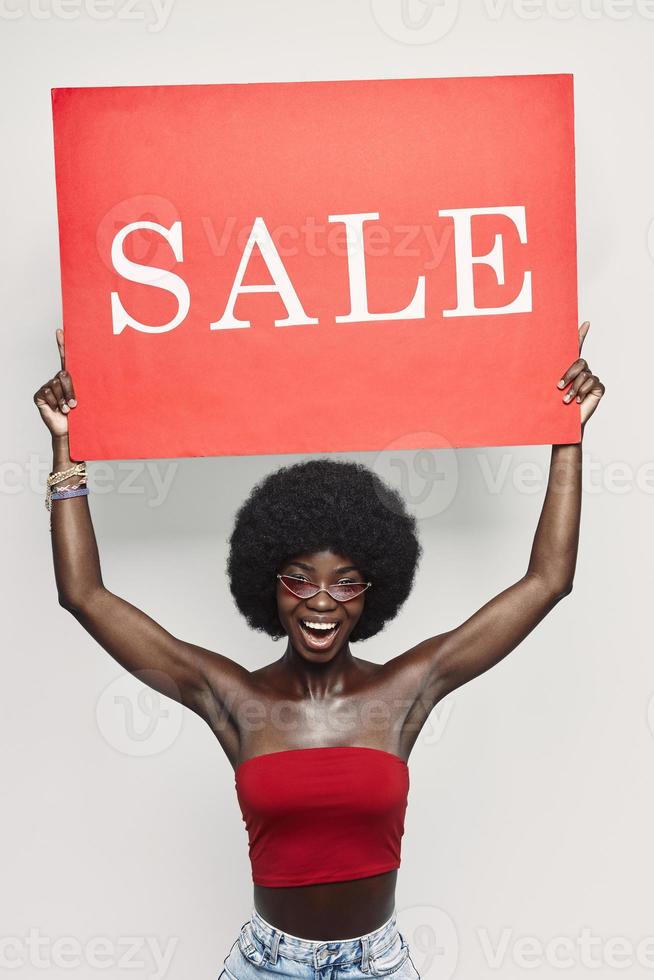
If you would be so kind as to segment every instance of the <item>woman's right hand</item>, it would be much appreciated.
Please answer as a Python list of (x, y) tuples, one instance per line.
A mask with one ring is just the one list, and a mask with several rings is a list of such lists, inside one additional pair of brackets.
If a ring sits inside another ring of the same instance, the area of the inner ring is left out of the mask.
[(44, 422), (54, 438), (66, 436), (68, 432), (68, 412), (77, 405), (71, 376), (65, 369), (64, 338), (63, 329), (56, 329), (56, 338), (60, 357), (61, 367), (54, 377), (45, 382), (32, 397)]

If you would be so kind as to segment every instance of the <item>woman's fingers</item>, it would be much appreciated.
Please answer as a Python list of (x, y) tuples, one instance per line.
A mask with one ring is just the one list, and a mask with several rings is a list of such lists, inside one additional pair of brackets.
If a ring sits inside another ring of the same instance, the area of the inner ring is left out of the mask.
[(71, 376), (67, 371), (62, 370), (58, 373), (58, 377), (61, 383), (64, 397), (69, 407), (74, 407), (76, 404), (75, 394)]
[(50, 381), (50, 386), (55, 396), (59, 408), (64, 414), (69, 412), (69, 407), (68, 407), (62, 383), (58, 374)]
[(592, 372), (587, 368), (580, 371), (573, 380), (569, 389), (563, 399), (568, 402), (572, 401), (578, 394), (581, 387), (588, 379), (592, 378)]
[(55, 332), (60, 357), (61, 367), (63, 370), (65, 367), (65, 362), (64, 339), (64, 333), (62, 328), (58, 328)]
[(71, 376), (65, 369), (65, 356), (64, 333), (63, 328), (57, 328), (55, 332), (60, 357), (61, 369), (57, 375), (62, 385), (65, 401), (70, 408), (75, 407), (77, 403)]
[(38, 390), (34, 396), (34, 400), (37, 405), (45, 403), (53, 410), (59, 410), (66, 415), (69, 411), (69, 401), (75, 403), (74, 390), (70, 376), (65, 371), (61, 371)]
[(578, 388), (576, 394), (576, 398), (577, 402), (581, 402), (587, 394), (593, 390), (598, 380), (594, 375), (590, 375)]
[(590, 328), (590, 321), (584, 321), (581, 325), (578, 330), (579, 344), (579, 353), (581, 353), (584, 341), (588, 332)]
[[(580, 419), (583, 427), (595, 410), (605, 391), (605, 387), (598, 377), (593, 374), (585, 359), (580, 356), (568, 369), (559, 381), (557, 387), (563, 389), (570, 386), (563, 396), (563, 401), (568, 404), (575, 400), (580, 407)], [(585, 339), (590, 329), (590, 321), (584, 321), (578, 329), (579, 349), (580, 354)]]
[(52, 434), (57, 436), (66, 434), (68, 430), (67, 414), (60, 410), (57, 390), (60, 385), (55, 383), (56, 379), (52, 379), (47, 382), (34, 394), (33, 399), (39, 411), (41, 417)]
[(605, 387), (598, 377), (593, 375), (589, 380), (591, 383), (591, 389), (582, 396), (580, 406), (580, 414), (582, 425), (586, 423), (597, 407), (605, 392)]
[(77, 404), (71, 376), (65, 367), (64, 329), (58, 328), (55, 332), (61, 364), (61, 368), (54, 377), (49, 380), (35, 392), (33, 399), (43, 420), (53, 436), (64, 436), (68, 431), (67, 416), (72, 408)]
[(50, 383), (46, 383), (40, 390), (35, 397), (35, 401), (39, 404), (39, 400), (43, 403), (48, 404), (46, 405), (55, 412), (58, 408), (57, 400), (54, 393), (51, 388)]
[[(588, 365), (584, 358), (579, 358), (570, 366), (558, 383), (558, 387), (562, 389), (572, 382), (582, 371), (588, 371)], [(566, 393), (563, 400), (569, 400)]]

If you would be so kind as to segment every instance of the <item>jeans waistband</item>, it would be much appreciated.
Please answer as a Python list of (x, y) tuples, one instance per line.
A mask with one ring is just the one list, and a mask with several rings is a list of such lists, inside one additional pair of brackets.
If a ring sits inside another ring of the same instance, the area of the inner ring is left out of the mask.
[(375, 930), (361, 936), (338, 940), (311, 940), (300, 938), (272, 926), (253, 908), (250, 921), (251, 932), (266, 949), (270, 962), (275, 962), (278, 954), (297, 961), (311, 963), (316, 967), (361, 962), (364, 970), (368, 968), (368, 958), (371, 953), (379, 955), (392, 944), (397, 932), (396, 909), (391, 915), (388, 920)]

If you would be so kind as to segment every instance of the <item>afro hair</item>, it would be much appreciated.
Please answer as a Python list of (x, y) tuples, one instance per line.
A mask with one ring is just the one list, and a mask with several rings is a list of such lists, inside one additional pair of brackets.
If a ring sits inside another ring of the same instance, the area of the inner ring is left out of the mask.
[(285, 562), (300, 554), (327, 550), (349, 557), (373, 586), (366, 594), (363, 612), (350, 636), (351, 641), (367, 639), (378, 633), (395, 615), (410, 593), (422, 549), (417, 537), (415, 518), (407, 512), (400, 494), (383, 482), (375, 472), (361, 463), (320, 458), (313, 459), (283, 467), (261, 479), (238, 510), (230, 539), (227, 566), (230, 590), (237, 606), (251, 627), (278, 639), (285, 635), (277, 610), (277, 574)]

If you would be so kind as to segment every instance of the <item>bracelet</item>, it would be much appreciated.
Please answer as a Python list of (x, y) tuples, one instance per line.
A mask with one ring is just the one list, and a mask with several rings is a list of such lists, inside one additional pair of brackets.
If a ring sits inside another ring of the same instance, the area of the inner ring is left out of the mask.
[[(45, 493), (45, 509), (50, 510), (51, 506), (50, 502), (53, 498), (56, 500), (61, 500), (61, 496), (56, 497), (53, 492), (52, 487), (48, 487)], [(79, 483), (75, 483), (70, 487), (62, 487), (61, 490), (57, 491), (60, 495), (65, 490), (76, 490), (80, 487), (86, 487), (86, 478)]]
[(88, 487), (84, 484), (78, 484), (73, 487), (67, 488), (63, 488), (58, 491), (53, 492), (49, 486), (47, 491), (45, 505), (50, 514), (49, 530), (52, 531), (52, 523), (51, 500), (59, 500), (77, 496), (88, 495), (89, 491)]
[(86, 476), (86, 462), (79, 462), (65, 470), (56, 472), (51, 472), (47, 478), (47, 483), (49, 487), (73, 475), (79, 475)]
[(57, 499), (56, 494), (78, 489), (87, 485), (85, 479), (80, 481), (80, 482), (68, 485), (64, 487), (59, 488), (56, 492), (52, 491), (50, 495), (51, 499)]
[(61, 489), (66, 489), (73, 490), (86, 485), (86, 474), (85, 463), (77, 463), (76, 466), (72, 466), (67, 470), (62, 470), (57, 473), (51, 473), (48, 479), (48, 484), (45, 493), (45, 509), (49, 511), (51, 506), (50, 502), (53, 496), (55, 500), (61, 500), (61, 497), (55, 497), (52, 491), (54, 485), (61, 482), (71, 476), (76, 472), (81, 474), (82, 478), (79, 483), (76, 483), (71, 487)]
[(51, 500), (63, 499), (70, 497), (85, 495), (88, 495), (89, 491), (88, 487), (83, 487), (79, 488), (68, 488), (52, 493)]
[[(84, 495), (88, 495), (89, 491), (86, 485), (86, 461), (81, 461), (64, 470), (52, 472), (48, 475), (45, 500), (45, 506), (50, 515), (49, 527), (52, 531), (51, 501)], [(82, 479), (77, 483), (65, 488), (62, 488), (54, 493), (52, 487), (75, 475), (79, 475)]]

